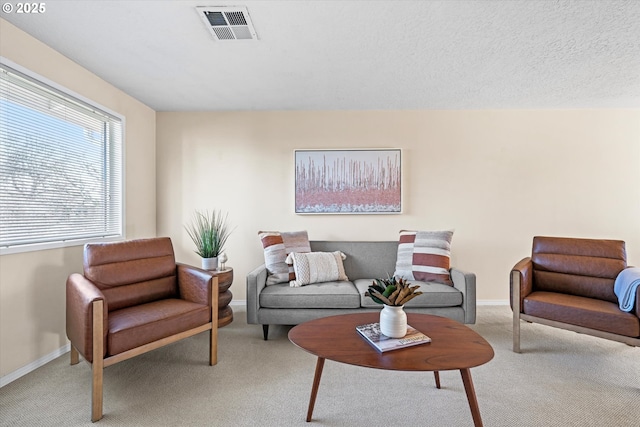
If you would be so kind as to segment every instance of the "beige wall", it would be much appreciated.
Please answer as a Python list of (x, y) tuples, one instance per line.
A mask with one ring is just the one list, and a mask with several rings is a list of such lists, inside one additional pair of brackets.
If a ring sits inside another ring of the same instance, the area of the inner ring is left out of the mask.
[[(6, 21), (0, 19), (0, 55), (44, 77), (108, 108), (124, 116), (126, 120), (125, 149), (126, 171), (126, 238), (155, 236), (156, 226), (155, 145), (155, 112), (15, 27)], [(65, 248), (0, 256), (0, 376), (4, 376), (56, 351), (67, 344), (65, 329), (65, 280), (70, 273), (82, 271), (82, 247), (70, 247)]]
[[(631, 264), (640, 264), (640, 110), (522, 111), (306, 112), (189, 113), (157, 113), (8, 23), (0, 19), (0, 55), (113, 110), (126, 117), (126, 238), (166, 235), (173, 238), (178, 260), (195, 264), (199, 261), (183, 228), (195, 209), (219, 208), (229, 212), (231, 221), (237, 226), (226, 248), (236, 276), (232, 291), (236, 300), (245, 300), (245, 275), (263, 261), (257, 230), (308, 230), (312, 239), (395, 240), (401, 228), (426, 229), (454, 228), (453, 265), (477, 273), (479, 300), (507, 300), (508, 273), (513, 264), (530, 251), (531, 237), (536, 234), (625, 239)], [(0, 256), (0, 376), (7, 375), (65, 346), (64, 282), (71, 272), (81, 271), (81, 247)], [(403, 215), (294, 215), (293, 210), (293, 150), (297, 148), (378, 148), (383, 147), (403, 148), (404, 211)]]
[[(466, 111), (157, 113), (158, 234), (172, 236), (178, 258), (191, 263), (200, 263), (182, 226), (195, 209), (226, 209), (237, 228), (228, 243), (229, 265), (234, 267), (233, 299), (245, 300), (245, 274), (263, 261), (257, 230), (308, 230), (311, 239), (396, 240), (399, 229), (455, 229), (452, 245), (452, 264), (477, 274), (478, 300), (508, 300), (508, 275), (513, 264), (530, 253), (533, 235), (547, 235), (621, 239), (627, 242), (629, 263), (640, 266), (640, 110), (563, 110), (554, 111)], [(404, 213), (400, 215), (297, 215), (293, 213), (293, 150), (299, 148), (375, 148), (396, 147), (403, 149)]]

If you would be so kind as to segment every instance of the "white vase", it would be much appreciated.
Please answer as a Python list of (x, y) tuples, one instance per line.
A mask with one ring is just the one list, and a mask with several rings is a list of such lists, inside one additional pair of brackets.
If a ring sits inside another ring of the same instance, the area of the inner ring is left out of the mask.
[(389, 306), (385, 304), (380, 314), (380, 330), (383, 335), (393, 338), (401, 338), (405, 336), (407, 332), (407, 316), (403, 309), (403, 306)]
[(217, 270), (218, 264), (218, 260), (217, 256), (212, 258), (201, 258), (202, 262), (202, 269), (207, 270)]

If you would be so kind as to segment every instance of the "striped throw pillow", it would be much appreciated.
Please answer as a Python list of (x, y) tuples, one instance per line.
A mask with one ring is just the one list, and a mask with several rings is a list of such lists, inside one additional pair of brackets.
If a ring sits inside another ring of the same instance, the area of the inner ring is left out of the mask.
[(293, 267), (286, 264), (286, 259), (288, 254), (294, 252), (300, 253), (311, 252), (307, 231), (283, 232), (260, 231), (258, 234), (262, 243), (264, 252), (265, 264), (268, 273), (266, 285), (272, 285), (280, 283), (287, 283), (295, 279), (295, 275)]
[(453, 232), (452, 230), (442, 231), (410, 231), (402, 230), (400, 234), (395, 275), (409, 280), (437, 282), (453, 286), (449, 273), (450, 265), (450, 249)]

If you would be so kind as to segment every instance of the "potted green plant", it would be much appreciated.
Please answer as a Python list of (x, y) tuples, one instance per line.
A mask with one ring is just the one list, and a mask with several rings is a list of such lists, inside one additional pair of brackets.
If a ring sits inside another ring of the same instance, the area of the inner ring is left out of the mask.
[(419, 289), (420, 285), (410, 286), (409, 282), (402, 278), (391, 277), (387, 279), (375, 279), (369, 287), (365, 295), (371, 297), (374, 302), (385, 305), (380, 314), (380, 330), (382, 334), (394, 338), (399, 338), (404, 337), (407, 331), (407, 316), (403, 309), (404, 304), (422, 293)]
[(196, 247), (195, 251), (202, 259), (202, 268), (209, 270), (217, 270), (218, 257), (223, 250), (226, 242), (232, 231), (229, 226), (228, 221), (228, 214), (217, 210), (210, 211), (200, 211), (196, 210), (192, 220), (189, 224), (185, 225), (186, 230)]

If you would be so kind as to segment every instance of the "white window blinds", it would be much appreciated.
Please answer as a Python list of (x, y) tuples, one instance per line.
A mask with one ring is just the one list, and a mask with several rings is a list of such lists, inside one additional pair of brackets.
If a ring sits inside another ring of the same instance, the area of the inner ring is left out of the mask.
[(122, 120), (112, 115), (0, 63), (0, 248), (4, 249), (16, 246), (122, 236)]

